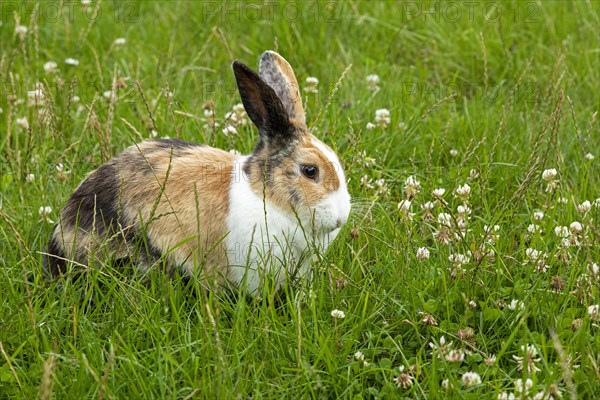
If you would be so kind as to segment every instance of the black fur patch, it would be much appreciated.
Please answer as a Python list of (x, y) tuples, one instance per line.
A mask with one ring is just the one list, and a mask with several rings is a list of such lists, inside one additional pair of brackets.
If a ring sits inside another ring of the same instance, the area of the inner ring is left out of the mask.
[(294, 134), (295, 130), (294, 126), (290, 123), (288, 114), (280, 99), (272, 88), (253, 71), (245, 65), (237, 61), (233, 62), (233, 68), (242, 102), (249, 117), (258, 129), (262, 140), (266, 140), (269, 147), (285, 147)]
[(49, 242), (46, 252), (48, 255), (43, 255), (43, 268), (53, 276), (57, 276), (66, 273), (66, 266), (65, 255), (62, 248), (56, 241), (53, 236)]
[(154, 245), (148, 236), (146, 237), (147, 251), (149, 257), (154, 260), (158, 260), (162, 257), (162, 253), (159, 248)]
[[(292, 156), (298, 141), (292, 140), (287, 142), (287, 146), (276, 148), (278, 147), (273, 148), (270, 144), (266, 147), (266, 151), (259, 153), (255, 151), (244, 165), (243, 170), (248, 176), (254, 165), (261, 172), (260, 176), (265, 180), (267, 187), (272, 185), (275, 170), (281, 166), (284, 162), (292, 157)], [(290, 171), (285, 171), (286, 176), (291, 177), (296, 175)], [(265, 153), (268, 154), (265, 159)]]
[(161, 259), (162, 253), (159, 248), (154, 245), (149, 237), (140, 232), (136, 234), (131, 238), (127, 238), (127, 241), (134, 246), (134, 251), (138, 258), (147, 264), (150, 265), (156, 262)]
[(300, 203), (301, 198), (296, 189), (291, 189), (290, 192), (290, 196), (291, 202), (295, 205), (299, 205)]
[(61, 215), (61, 219), (64, 229), (75, 229), (76, 226), (85, 231), (91, 231), (95, 222), (95, 228), (100, 235), (107, 233), (110, 229), (116, 227), (119, 212), (118, 207), (119, 201), (120, 185), (115, 165), (111, 163), (101, 166), (87, 177), (88, 178), (80, 185), (69, 199)]

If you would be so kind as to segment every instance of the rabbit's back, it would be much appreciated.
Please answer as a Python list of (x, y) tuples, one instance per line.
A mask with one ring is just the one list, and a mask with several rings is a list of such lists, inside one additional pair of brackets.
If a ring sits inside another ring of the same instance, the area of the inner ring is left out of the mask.
[(201, 262), (209, 267), (226, 263), (224, 250), (217, 244), (226, 234), (225, 220), (228, 210), (230, 181), (236, 156), (222, 150), (178, 140), (148, 140), (130, 147), (120, 154), (88, 175), (69, 199), (61, 214), (50, 243), (45, 261), (48, 270), (54, 275), (65, 272), (65, 258), (85, 262), (98, 251), (107, 251), (115, 258), (135, 257), (141, 268), (145, 268), (164, 255), (171, 265), (180, 265), (189, 270)]

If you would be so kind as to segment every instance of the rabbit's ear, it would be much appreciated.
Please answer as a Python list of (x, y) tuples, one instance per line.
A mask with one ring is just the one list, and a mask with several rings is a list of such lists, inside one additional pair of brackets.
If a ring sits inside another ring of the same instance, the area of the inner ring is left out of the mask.
[(287, 113), (280, 99), (272, 88), (259, 77), (255, 72), (239, 61), (234, 61), (232, 66), (236, 79), (239, 92), (245, 109), (249, 117), (259, 130), (260, 137), (270, 143), (288, 140), (294, 135), (294, 130)]
[(303, 107), (298, 83), (292, 68), (284, 58), (274, 51), (265, 51), (260, 58), (259, 73), (260, 77), (271, 87), (272, 87), (280, 99), (287, 113), (291, 123), (295, 126), (300, 127), (305, 126), (305, 113)]

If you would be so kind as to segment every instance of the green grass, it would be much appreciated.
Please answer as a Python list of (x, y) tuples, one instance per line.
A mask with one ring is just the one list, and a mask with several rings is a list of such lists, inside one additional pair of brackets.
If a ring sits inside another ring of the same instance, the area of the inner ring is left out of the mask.
[[(0, 125), (1, 188), (0, 199), (0, 398), (464, 398), (495, 398), (502, 392), (514, 392), (516, 379), (532, 379), (531, 397), (556, 385), (565, 398), (592, 398), (600, 392), (600, 321), (588, 314), (588, 307), (600, 303), (600, 276), (589, 273), (592, 263), (600, 264), (600, 205), (583, 214), (575, 206), (600, 197), (599, 62), (600, 9), (597, 2), (445, 3), (348, 2), (344, 3), (221, 3), (139, 1), (103, 2), (95, 17), (96, 0), (89, 14), (79, 5), (4, 1), (2, 7), (0, 74), (2, 81)], [(303, 290), (290, 286), (277, 293), (265, 288), (261, 301), (204, 292), (155, 270), (142, 280), (125, 276), (107, 268), (90, 270), (79, 280), (47, 281), (40, 258), (53, 226), (38, 214), (39, 207), (50, 206), (52, 221), (80, 181), (103, 161), (155, 130), (159, 134), (250, 153), (257, 134), (251, 126), (230, 137), (203, 128), (203, 105), (211, 100), (219, 120), (239, 101), (230, 64), (236, 58), (255, 68), (261, 52), (275, 48), (291, 63), (302, 86), (309, 75), (319, 78), (319, 94), (305, 93), (309, 124), (315, 123), (315, 133), (342, 155), (355, 204), (354, 214), (335, 244), (314, 266), (314, 277)], [(454, 226), (458, 219), (455, 188), (467, 182), (472, 189), (466, 235), (445, 245), (434, 239), (439, 212), (450, 213)], [(585, 228), (577, 246), (563, 247), (553, 228), (568, 225), (579, 220)], [(404, 181), (413, 174), (422, 187), (411, 203), (412, 221), (397, 209), (404, 197)], [(431, 347), (443, 338), (456, 349), (470, 350), (461, 363), (438, 358)], [(536, 372), (519, 370), (515, 358), (528, 343), (537, 349)], [(436, 203), (431, 221), (421, 207), (436, 188), (445, 188), (447, 205)], [(528, 247), (548, 253), (545, 273), (524, 262)], [(381, 107), (391, 110), (391, 124), (386, 128), (364, 129)], [(559, 182), (554, 192), (546, 192), (542, 171), (556, 167)], [(28, 106), (27, 91), (33, 90), (40, 81), (46, 96), (40, 105)], [(481, 252), (486, 226), (499, 225), (498, 238)], [(452, 254), (470, 254), (470, 261), (459, 270), (447, 259)], [(468, 388), (461, 382), (464, 372), (479, 373), (482, 383)], [(121, 82), (114, 105), (103, 97), (117, 77)], [(380, 75), (379, 92), (370, 92), (365, 78), (370, 74)], [(328, 107), (329, 94), (348, 65), (353, 64)], [(29, 30), (22, 38), (15, 32), (15, 14)], [(413, 378), (411, 386), (399, 387), (394, 380), (404, 373)], [(58, 63), (58, 72), (46, 73), (42, 65), (50, 60)], [(430, 250), (430, 259), (417, 260), (418, 247)], [(529, 223), (539, 224), (542, 233), (527, 233)], [(345, 319), (332, 319), (333, 309), (345, 311)], [(540, 223), (532, 219), (536, 209), (546, 212)], [(524, 308), (509, 309), (512, 299), (522, 301)], [(64, 64), (67, 57), (80, 60), (78, 67)], [(28, 119), (29, 130), (17, 125), (22, 116)], [(123, 46), (112, 44), (117, 37), (127, 38)], [(368, 366), (353, 355), (360, 350)], [(437, 324), (423, 323), (430, 314)], [(384, 178), (383, 190), (374, 182)]]

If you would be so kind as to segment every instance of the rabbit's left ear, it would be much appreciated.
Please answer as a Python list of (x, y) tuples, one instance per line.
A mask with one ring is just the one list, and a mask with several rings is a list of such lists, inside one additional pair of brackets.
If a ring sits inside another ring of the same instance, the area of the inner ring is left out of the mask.
[(274, 51), (265, 51), (260, 58), (259, 73), (260, 77), (273, 89), (281, 101), (288, 115), (291, 124), (298, 127), (305, 127), (305, 113), (303, 107), (298, 83), (293, 70), (290, 65), (284, 58)]

